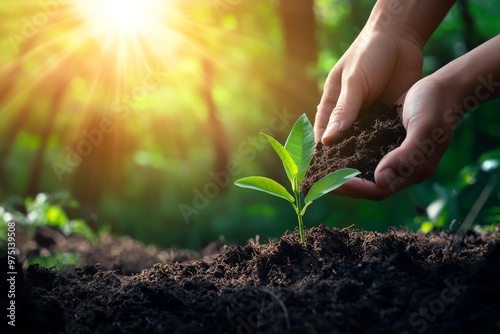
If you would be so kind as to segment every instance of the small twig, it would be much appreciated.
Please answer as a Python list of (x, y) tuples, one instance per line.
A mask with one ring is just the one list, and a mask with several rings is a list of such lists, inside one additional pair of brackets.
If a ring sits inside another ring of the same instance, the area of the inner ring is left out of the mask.
[(273, 292), (265, 288), (261, 287), (256, 287), (257, 289), (262, 291), (268, 294), (278, 303), (281, 308), (283, 312), (283, 315), (285, 319), (286, 327), (287, 331), (289, 331), (291, 327), (290, 322), (289, 315), (286, 307), (283, 301)]
[(355, 225), (356, 224), (350, 224), (352, 225), (343, 228), (340, 230), (344, 230), (349, 229)]
[(466, 233), (470, 228), (473, 223), (477, 217), (480, 211), (484, 205), (491, 194), (498, 180), (497, 176), (492, 176), (490, 182), (485, 186), (466, 217), (463, 223), (459, 228), (455, 236), (454, 244), (455, 248), (461, 240), (462, 241)]

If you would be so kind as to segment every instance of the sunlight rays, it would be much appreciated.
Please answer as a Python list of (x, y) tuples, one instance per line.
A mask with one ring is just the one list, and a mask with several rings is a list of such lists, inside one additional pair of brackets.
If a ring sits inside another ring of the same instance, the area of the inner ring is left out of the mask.
[[(171, 53), (175, 48), (176, 38), (172, 38), (175, 34), (168, 25), (169, 19), (174, 13), (175, 9), (171, 1), (148, 0), (76, 0), (76, 11), (82, 16), (89, 37), (100, 41), (103, 52), (115, 58), (115, 69), (118, 81), (126, 80), (127, 75), (136, 70), (140, 71), (149, 68), (150, 56), (144, 49), (152, 49), (161, 45), (169, 45)], [(158, 34), (159, 29), (162, 33)]]
[[(15, 76), (24, 83), (6, 103), (10, 110), (28, 96), (42, 92), (62, 89), (67, 82), (72, 83), (72, 78), (85, 81), (87, 86), (84, 92), (75, 93), (71, 91), (66, 92), (63, 101), (68, 101), (62, 108), (61, 118), (65, 119), (66, 110), (72, 109), (76, 114), (93, 114), (96, 118), (105, 114), (111, 114), (116, 101), (125, 101), (134, 114), (147, 110), (157, 113), (176, 112), (164, 107), (166, 100), (175, 97), (175, 103), (194, 103), (194, 96), (203, 95), (205, 88), (214, 89), (213, 73), (207, 74), (206, 63), (214, 68), (216, 73), (244, 73), (254, 66), (244, 61), (228, 61), (236, 52), (228, 49), (228, 45), (236, 43), (242, 50), (246, 47), (259, 48), (262, 41), (222, 27), (220, 19), (209, 2), (166, 0), (74, 0), (53, 10), (53, 15), (46, 11), (47, 18), (45, 25), (37, 25), (37, 33), (26, 37), (26, 42), (21, 44), (13, 63), (18, 62), (22, 67)], [(39, 17), (42, 12), (35, 1), (28, 0), (29, 9), (19, 9), (15, 18), (11, 18), (14, 27), (27, 18)], [(139, 90), (144, 90), (143, 83), (153, 72), (155, 89), (149, 90), (138, 98), (133, 94)], [(193, 119), (204, 119), (206, 112), (205, 108), (194, 108), (188, 112)], [(2, 66), (5, 74), (11, 66)], [(245, 51), (236, 51), (242, 57)], [(153, 100), (157, 103), (154, 107), (150, 107)], [(254, 87), (251, 80), (247, 87)], [(22, 25), (17, 31), (23, 31)]]
[(152, 26), (152, 22), (159, 20), (161, 15), (168, 11), (170, 5), (170, 1), (148, 0), (78, 0), (76, 4), (86, 18), (92, 31), (98, 35), (111, 33), (126, 34), (147, 34), (151, 32)]
[[(38, 82), (46, 80), (52, 68), (66, 64), (62, 71), (83, 76), (96, 88), (92, 93), (98, 91), (119, 97), (136, 84), (153, 69), (160, 68), (166, 73), (174, 73), (167, 79), (170, 85), (182, 87), (184, 83), (176, 77), (179, 65), (188, 58), (201, 63), (207, 58), (223, 71), (234, 71), (243, 64), (230, 64), (223, 53), (226, 43), (231, 40), (247, 45), (256, 41), (249, 41), (246, 37), (232, 33), (220, 27), (218, 17), (210, 4), (195, 1), (187, 2), (172, 0), (73, 0), (63, 7), (54, 8), (52, 16), (47, 12), (48, 18), (43, 26), (37, 26), (37, 33), (27, 39), (30, 45), (25, 52), (20, 50), (17, 60), (25, 64), (32, 59), (40, 65), (40, 71), (23, 71), (27, 77), (32, 77), (31, 85), (25, 86), (25, 93)], [(17, 21), (23, 22), (24, 18), (38, 17), (42, 15), (35, 2), (26, 1), (34, 6), (28, 11), (18, 13)], [(200, 73), (193, 73), (193, 80), (200, 80)], [(104, 101), (89, 96), (89, 100), (99, 103)], [(66, 59), (71, 57), (75, 60), (66, 63)]]

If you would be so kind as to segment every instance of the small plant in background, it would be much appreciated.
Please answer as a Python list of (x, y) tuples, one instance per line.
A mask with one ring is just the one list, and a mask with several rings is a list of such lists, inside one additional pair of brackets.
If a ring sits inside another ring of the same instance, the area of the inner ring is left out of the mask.
[[(18, 225), (26, 229), (26, 232), (30, 239), (34, 237), (38, 228), (51, 228), (59, 231), (66, 236), (78, 234), (82, 236), (91, 243), (96, 243), (97, 236), (83, 219), (69, 219), (66, 209), (74, 209), (78, 207), (78, 202), (74, 200), (66, 193), (58, 193), (52, 194), (40, 193), (34, 199), (28, 198), (23, 201), (14, 199), (7, 203), (0, 205), (0, 224), (6, 227), (9, 222), (14, 222)], [(81, 262), (78, 254), (69, 252), (56, 252), (52, 254), (39, 255), (33, 256), (28, 253), (24, 263), (25, 266), (36, 263), (40, 264), (46, 267), (54, 267), (75, 265)], [(1, 228), (4, 232), (0, 233), (0, 241), (6, 241), (7, 236), (5, 232), (7, 228)]]
[(53, 194), (41, 193), (34, 198), (26, 198), (22, 206), (25, 213), (15, 209), (12, 205), (8, 205), (0, 206), (0, 222), (5, 224), (9, 221), (15, 221), (19, 224), (26, 226), (31, 237), (38, 227), (48, 227), (56, 229), (60, 231), (66, 236), (73, 234), (80, 234), (86, 239), (93, 242), (97, 238), (94, 233), (83, 219), (70, 219), (64, 209), (71, 208), (73, 209), (78, 207), (78, 202), (70, 197), (67, 193), (57, 193)]
[(236, 181), (235, 185), (242, 187), (264, 192), (283, 199), (290, 202), (297, 215), (301, 242), (305, 244), (303, 217), (308, 207), (313, 201), (334, 190), (346, 182), (360, 173), (358, 170), (349, 168), (338, 170), (325, 176), (313, 185), (304, 198), (300, 190), (300, 186), (309, 168), (312, 158), (315, 145), (313, 127), (305, 114), (302, 114), (293, 127), (284, 146), (267, 134), (261, 133), (269, 142), (281, 160), (292, 188), (292, 193), (288, 192), (285, 187), (270, 178), (259, 176), (244, 177)]

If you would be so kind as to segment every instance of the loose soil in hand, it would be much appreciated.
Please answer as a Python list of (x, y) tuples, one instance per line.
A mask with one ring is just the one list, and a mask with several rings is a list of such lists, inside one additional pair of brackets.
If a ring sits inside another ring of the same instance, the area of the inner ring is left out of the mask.
[[(348, 333), (500, 333), (500, 228), (490, 235), (467, 234), (461, 242), (448, 232), (436, 232), (425, 235), (392, 230), (386, 233), (367, 232), (321, 227), (306, 229), (306, 246), (300, 243), (297, 231), (284, 235), (281, 239), (262, 244), (249, 243), (243, 246), (215, 244), (198, 253), (178, 249), (160, 250), (154, 247), (146, 247), (130, 239), (109, 238), (90, 248), (84, 240), (73, 239), (66, 245), (80, 251), (90, 264), (67, 272), (51, 270), (35, 264), (23, 270), (18, 264), (16, 280), (16, 331), (23, 333)], [(45, 232), (45, 237), (30, 242), (32, 251), (42, 242), (44, 251), (49, 251), (61, 243)], [(2, 309), (6, 312), (7, 280), (3, 277)], [(1, 260), (5, 265), (7, 261), (5, 253)]]
[(388, 153), (401, 145), (406, 135), (406, 131), (398, 114), (398, 107), (395, 105), (391, 106), (387, 106), (380, 104), (376, 104), (366, 109), (360, 111), (357, 122), (350, 128), (343, 133), (341, 140), (331, 145), (326, 146), (321, 143), (316, 145), (312, 161), (307, 174), (300, 188), (305, 195), (314, 183), (330, 173), (343, 168), (353, 168), (358, 169), (361, 173), (358, 177), (374, 182), (374, 172), (381, 159)]

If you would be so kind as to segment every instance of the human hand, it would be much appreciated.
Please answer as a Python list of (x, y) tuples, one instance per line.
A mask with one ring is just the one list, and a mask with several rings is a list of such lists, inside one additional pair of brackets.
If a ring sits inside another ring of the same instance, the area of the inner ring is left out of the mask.
[(403, 104), (402, 119), (407, 135), (400, 147), (387, 154), (380, 162), (375, 171), (375, 183), (353, 178), (333, 193), (352, 197), (381, 200), (410, 185), (421, 182), (434, 174), (440, 160), (451, 142), (455, 129), (459, 126), (462, 116), (470, 109), (481, 103), (500, 97), (500, 68), (497, 63), (500, 56), (500, 34), (473, 50), (449, 63), (434, 73), (420, 80), (412, 86), (406, 94), (401, 97), (397, 104)]
[(316, 143), (320, 141), (327, 145), (333, 142), (341, 136), (341, 132), (352, 126), (356, 119), (360, 109), (368, 106), (378, 100), (387, 104), (391, 104), (421, 78), (423, 60), (421, 46), (417, 43), (397, 35), (396, 31), (380, 31), (368, 24), (331, 71), (325, 83), (324, 90), (317, 112), (314, 127)]
[(377, 200), (381, 200), (410, 185), (422, 182), (433, 175), (443, 155), (450, 144), (454, 131), (464, 111), (450, 109), (452, 105), (456, 106), (460, 98), (447, 91), (444, 85), (435, 78), (428, 77), (419, 81), (398, 101), (403, 104), (402, 119), (407, 135), (401, 146), (392, 151), (383, 158), (375, 170), (375, 183), (360, 179), (353, 179), (345, 184), (334, 193), (351, 197)]

